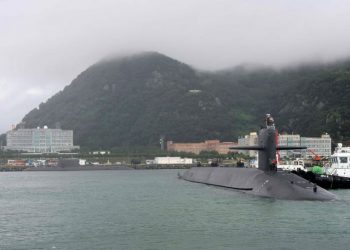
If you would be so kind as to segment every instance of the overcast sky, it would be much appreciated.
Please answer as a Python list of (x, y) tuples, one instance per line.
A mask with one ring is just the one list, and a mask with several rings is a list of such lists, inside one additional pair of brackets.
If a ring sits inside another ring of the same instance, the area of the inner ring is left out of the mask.
[(117, 54), (141, 51), (157, 51), (201, 69), (221, 69), (244, 63), (256, 63), (277, 66), (314, 60), (327, 61), (350, 56), (350, 1), (328, 0), (178, 0), (0, 0), (0, 133), (10, 130), (11, 124), (17, 124), (26, 113), (67, 85), (82, 71), (92, 64), (111, 53)]

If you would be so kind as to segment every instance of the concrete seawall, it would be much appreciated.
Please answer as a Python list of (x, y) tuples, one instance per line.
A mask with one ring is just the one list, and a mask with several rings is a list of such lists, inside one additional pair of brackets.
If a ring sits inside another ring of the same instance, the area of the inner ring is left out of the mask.
[(101, 170), (150, 170), (155, 169), (153, 170), (160, 169), (190, 169), (194, 165), (170, 165), (166, 164), (162, 165), (157, 165), (151, 164), (153, 165), (143, 164), (139, 164), (135, 165), (89, 165), (85, 166), (75, 165), (48, 166), (33, 167), (23, 166), (8, 166), (4, 165), (0, 166), (0, 171), (8, 172), (11, 171), (80, 171)]
[(96, 166), (92, 165), (94, 166), (75, 166), (55, 167), (29, 167), (23, 170), (24, 171), (76, 171), (103, 170), (133, 170), (133, 168), (127, 166), (119, 165), (100, 165)]

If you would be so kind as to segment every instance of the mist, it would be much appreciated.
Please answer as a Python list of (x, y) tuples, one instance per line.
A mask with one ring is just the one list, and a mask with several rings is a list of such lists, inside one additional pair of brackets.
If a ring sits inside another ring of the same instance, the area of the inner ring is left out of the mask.
[(112, 54), (126, 54), (141, 51), (157, 51), (200, 69), (207, 70), (215, 70), (227, 68), (242, 64), (262, 64), (278, 68), (309, 61), (320, 62), (327, 62), (350, 57), (350, 2), (337, 0), (330, 1), (324, 0), (312, 1), (290, 0), (282, 1), (262, 0), (219, 0), (215, 1), (201, 0), (172, 1), (168, 0), (103, 0), (99, 1), (87, 0), (64, 1), (60, 0), (33, 0), (29, 1), (11, 0), (0, 0), (0, 88), (1, 113), (0, 134), (10, 129), (11, 125), (20, 122), (24, 115), (67, 85), (82, 71), (97, 61)]

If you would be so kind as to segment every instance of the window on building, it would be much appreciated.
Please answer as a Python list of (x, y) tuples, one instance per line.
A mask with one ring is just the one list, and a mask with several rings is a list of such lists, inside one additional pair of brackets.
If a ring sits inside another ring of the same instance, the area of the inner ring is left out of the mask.
[(347, 157), (339, 157), (340, 163), (347, 163), (348, 161)]

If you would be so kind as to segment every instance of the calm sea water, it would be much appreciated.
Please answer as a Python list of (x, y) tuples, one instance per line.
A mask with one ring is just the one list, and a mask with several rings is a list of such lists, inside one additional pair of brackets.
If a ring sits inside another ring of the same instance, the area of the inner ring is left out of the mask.
[(254, 197), (237, 192), (184, 181), (176, 178), (178, 170), (149, 170), (145, 171), (91, 171), (69, 172), (24, 172), (0, 173), (0, 249), (154, 249), (164, 250), (169, 249), (330, 249), (350, 249), (350, 190), (335, 191), (340, 200), (331, 202), (285, 201)]

